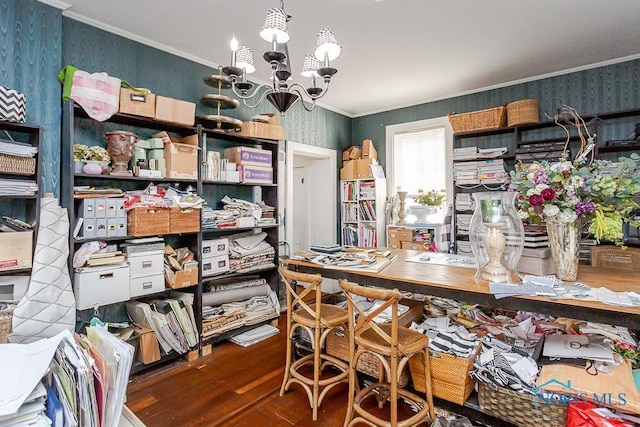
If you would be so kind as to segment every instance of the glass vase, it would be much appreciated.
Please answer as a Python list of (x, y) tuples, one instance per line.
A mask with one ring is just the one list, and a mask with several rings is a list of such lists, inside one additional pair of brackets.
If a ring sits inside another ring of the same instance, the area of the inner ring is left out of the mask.
[(581, 235), (582, 228), (580, 219), (569, 223), (558, 223), (548, 219), (546, 224), (550, 247), (556, 275), (560, 280), (573, 281), (577, 280), (579, 261), (579, 255)]
[(488, 192), (473, 193), (472, 196), (475, 202), (475, 208), (469, 228), (469, 238), (472, 250), (478, 264), (475, 278), (496, 283), (519, 283), (519, 277), (517, 271), (517, 266), (524, 247), (524, 228), (515, 208), (516, 192), (494, 191)]

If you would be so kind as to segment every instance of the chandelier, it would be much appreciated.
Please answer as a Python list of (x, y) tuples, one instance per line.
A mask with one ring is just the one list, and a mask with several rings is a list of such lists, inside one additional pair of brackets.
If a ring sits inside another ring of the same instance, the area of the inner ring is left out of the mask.
[[(231, 65), (223, 68), (223, 72), (231, 79), (233, 92), (247, 108), (255, 108), (266, 98), (282, 115), (300, 99), (306, 111), (312, 111), (315, 107), (315, 101), (323, 97), (328, 91), (330, 81), (333, 75), (337, 73), (337, 69), (330, 67), (330, 62), (336, 59), (340, 55), (342, 47), (337, 43), (333, 32), (328, 29), (322, 29), (317, 35), (317, 41), (314, 53), (305, 55), (301, 76), (311, 77), (311, 86), (307, 88), (298, 83), (291, 83), (291, 69), (289, 61), (287, 44), (291, 38), (287, 28), (287, 22), (292, 18), (284, 12), (284, 2), (281, 1), (282, 8), (269, 8), (265, 23), (260, 32), (261, 38), (271, 44), (271, 50), (265, 52), (263, 57), (271, 66), (271, 83), (255, 86), (247, 80), (247, 75), (255, 72), (252, 49), (246, 46), (240, 46), (234, 35), (231, 41), (230, 46), (232, 53)], [(317, 86), (316, 78), (321, 78), (324, 83), (324, 89)], [(309, 102), (304, 102), (307, 97)]]

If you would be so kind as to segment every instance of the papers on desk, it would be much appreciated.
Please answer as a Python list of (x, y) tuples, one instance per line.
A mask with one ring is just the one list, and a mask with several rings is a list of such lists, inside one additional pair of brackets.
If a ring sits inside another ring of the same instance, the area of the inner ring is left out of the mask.
[(429, 252), (426, 252), (406, 259), (407, 262), (413, 262), (427, 264), (447, 265), (447, 266), (471, 268), (477, 268), (477, 262), (474, 256), (472, 257), (453, 254)]
[(318, 264), (323, 266), (323, 268), (345, 270), (368, 272), (379, 272), (396, 258), (396, 255), (388, 251), (364, 250), (352, 250), (328, 254), (313, 252), (315, 251), (297, 251), (291, 258)]

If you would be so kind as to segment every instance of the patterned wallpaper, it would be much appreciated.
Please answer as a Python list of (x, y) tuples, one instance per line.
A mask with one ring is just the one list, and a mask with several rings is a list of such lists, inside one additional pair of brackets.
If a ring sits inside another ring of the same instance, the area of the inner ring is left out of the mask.
[(59, 185), (61, 86), (56, 77), (61, 67), (62, 18), (59, 10), (32, 0), (2, 0), (0, 4), (0, 84), (25, 93), (27, 109), (26, 123), (42, 126), (44, 140), (40, 142), (40, 153), (42, 172), (41, 192), (53, 192), (58, 195)]
[[(445, 116), (449, 113), (461, 113), (498, 106), (521, 99), (538, 99), (541, 121), (548, 120), (544, 114), (552, 116), (565, 104), (576, 108), (580, 114), (585, 115), (640, 107), (640, 59), (621, 63), (491, 90), (371, 115), (353, 119), (353, 141), (360, 141), (366, 138), (371, 138), (377, 148), (381, 163), (385, 162), (385, 126), (390, 125)], [(611, 130), (612, 135), (625, 135), (626, 129)], [(348, 148), (346, 144), (342, 149)]]

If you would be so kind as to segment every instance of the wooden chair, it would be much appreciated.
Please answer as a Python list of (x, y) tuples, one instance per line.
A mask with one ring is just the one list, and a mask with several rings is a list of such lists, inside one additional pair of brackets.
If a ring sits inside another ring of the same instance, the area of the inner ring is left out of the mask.
[[(350, 367), (349, 372), (349, 398), (345, 422), (344, 426), (351, 426), (361, 422), (371, 426), (385, 426), (400, 427), (416, 425), (421, 422), (434, 420), (434, 412), (431, 387), (428, 346), (428, 336), (398, 325), (398, 306), (401, 296), (399, 290), (376, 289), (363, 287), (341, 279), (338, 283), (347, 297), (349, 316)], [(420, 357), (424, 365), (425, 372), (424, 397), (398, 387), (398, 378), (411, 357)], [(356, 367), (358, 358), (365, 353), (369, 353), (378, 359), (381, 367), (378, 381), (358, 390)], [(378, 408), (383, 408), (386, 402), (390, 401), (389, 421), (373, 414), (363, 403), (373, 396), (378, 400)], [(358, 296), (383, 301), (380, 306), (367, 314), (357, 305), (354, 296)], [(404, 399), (412, 404), (418, 411), (406, 419), (398, 420), (398, 399)], [(375, 323), (374, 318), (386, 310), (390, 310), (392, 315), (392, 323)]]
[[(346, 329), (348, 318), (347, 310), (321, 302), (321, 289), (322, 277), (317, 274), (306, 274), (291, 271), (283, 267), (279, 267), (279, 272), (285, 283), (287, 300), (287, 340), (285, 374), (280, 392), (281, 397), (293, 383), (300, 384), (307, 393), (313, 413), (313, 421), (317, 419), (318, 408), (321, 404), (328, 391), (338, 384), (348, 382), (348, 365), (344, 362), (323, 352), (325, 340), (335, 327), (342, 326)], [(313, 352), (293, 361), (293, 343), (296, 331), (300, 328), (307, 332), (311, 342)], [(330, 366), (336, 368), (337, 372), (330, 372), (323, 374), (323, 370)], [(313, 375), (309, 377), (309, 369), (304, 369), (304, 365), (311, 365)], [(298, 286), (302, 283), (306, 283), (307, 287)]]
[(611, 245), (598, 245), (591, 248), (591, 264), (593, 267), (604, 268), (609, 268), (630, 271), (636, 271), (640, 270), (640, 249), (638, 248), (628, 247), (624, 249)]

